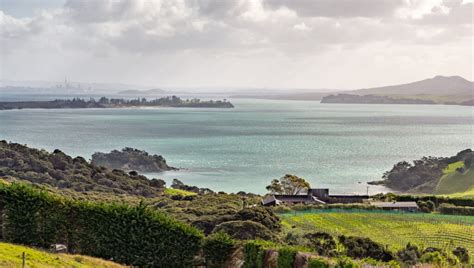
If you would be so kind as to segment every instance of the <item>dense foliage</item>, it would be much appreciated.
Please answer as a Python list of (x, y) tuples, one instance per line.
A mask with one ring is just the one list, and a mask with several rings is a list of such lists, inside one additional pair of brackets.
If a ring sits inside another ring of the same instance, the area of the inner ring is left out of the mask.
[(0, 210), (5, 215), (2, 225), (5, 240), (10, 242), (48, 248), (51, 244), (58, 243), (66, 244), (69, 251), (114, 260), (121, 263), (139, 266), (166, 267), (180, 267), (190, 265), (194, 257), (200, 248), (202, 234), (193, 228), (173, 220), (162, 214), (147, 208), (143, 205), (133, 206), (75, 201), (46, 193), (27, 185), (14, 183), (10, 185), (0, 184)]
[(228, 259), (230, 255), (235, 248), (236, 247), (236, 243), (230, 236), (226, 234), (221, 232), (217, 232), (205, 238), (203, 245), (203, 253), (208, 267), (224, 267), (224, 264)]
[(278, 250), (278, 268), (291, 268), (293, 267), (293, 263), (297, 252), (298, 251), (290, 247), (283, 247)]
[(228, 234), (235, 239), (245, 240), (254, 239), (271, 240), (275, 240), (276, 236), (275, 234), (263, 225), (257, 222), (251, 221), (247, 221), (236, 220), (232, 221), (228, 221), (220, 224), (216, 226), (213, 232), (223, 232)]
[(202, 101), (199, 99), (188, 99), (184, 100), (176, 96), (169, 96), (150, 100), (143, 98), (132, 99), (114, 98), (110, 99), (103, 97), (97, 100), (93, 98), (86, 100), (78, 98), (68, 99), (59, 99), (51, 101), (28, 101), (6, 102), (0, 102), (0, 110), (21, 109), (30, 108), (28, 109), (38, 108), (49, 109), (72, 108), (109, 108), (132, 107), (155, 107), (159, 106), (172, 107), (198, 107), (221, 108), (233, 108), (234, 106), (228, 100), (216, 100)]
[(345, 255), (349, 256), (349, 257), (358, 259), (369, 258), (382, 261), (387, 262), (393, 259), (392, 253), (386, 250), (384, 246), (380, 244), (375, 242), (368, 238), (354, 237), (348, 237), (341, 235), (343, 236), (339, 236), (339, 241), (345, 248)]
[(337, 255), (336, 248), (336, 240), (330, 235), (326, 233), (322, 232), (317, 232), (315, 233), (309, 233), (304, 236), (308, 241), (311, 248), (315, 250), (319, 255), (324, 256), (333, 257)]
[(168, 170), (175, 170), (175, 168), (168, 166), (165, 159), (160, 155), (151, 155), (144, 151), (127, 147), (120, 151), (114, 150), (109, 153), (103, 153), (97, 152), (93, 154), (91, 162), (93, 165), (102, 166), (112, 169), (133, 170), (144, 172), (158, 172)]
[(276, 179), (272, 180), (271, 184), (266, 187), (269, 192), (273, 194), (281, 194), (294, 195), (299, 194), (304, 191), (310, 188), (310, 184), (304, 179), (294, 175), (287, 174), (278, 180)]
[(450, 204), (441, 204), (438, 209), (440, 213), (444, 214), (455, 215), (463, 215), (474, 216), (474, 207), (455, 206)]
[(50, 153), (44, 150), (33, 149), (26, 146), (14, 143), (8, 143), (5, 141), (0, 141), (0, 177), (24, 180), (37, 184), (42, 185), (46, 184), (61, 189), (71, 189), (80, 192), (89, 192), (93, 191), (120, 194), (140, 195), (146, 197), (153, 197), (158, 195), (162, 190), (156, 182), (156, 180), (149, 180), (144, 176), (134, 173), (128, 174), (120, 170), (113, 170), (91, 164), (81, 157), (72, 158), (59, 150)]

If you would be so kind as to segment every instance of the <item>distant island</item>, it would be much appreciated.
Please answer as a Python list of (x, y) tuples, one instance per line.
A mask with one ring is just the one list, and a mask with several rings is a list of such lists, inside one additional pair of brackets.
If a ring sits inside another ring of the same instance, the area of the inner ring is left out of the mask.
[(343, 103), (366, 104), (437, 104), (431, 100), (420, 99), (404, 98), (397, 98), (389, 96), (368, 95), (364, 95), (360, 96), (361, 95), (341, 94), (333, 95), (326, 96), (322, 98), (321, 103)]
[(447, 101), (440, 101), (436, 102), (428, 97), (421, 96), (405, 97), (386, 96), (376, 95), (362, 95), (340, 94), (332, 95), (326, 96), (321, 99), (321, 103), (335, 103), (358, 104), (436, 104), (455, 105), (470, 106), (474, 106), (474, 99), (461, 102)]
[(439, 76), (409, 83), (371, 88), (366, 88), (354, 90), (336, 90), (322, 89), (303, 92), (299, 92), (296, 90), (286, 93), (262, 94), (252, 94), (230, 96), (233, 98), (246, 98), (261, 99), (284, 100), (300, 100), (309, 101), (322, 100), (322, 103), (350, 103), (373, 104), (438, 104), (453, 105), (474, 106), (474, 83), (459, 76)]
[(199, 99), (184, 100), (176, 96), (172, 96), (168, 97), (164, 97), (151, 100), (144, 98), (130, 99), (132, 100), (113, 98), (110, 99), (102, 96), (98, 101), (93, 98), (86, 100), (78, 98), (68, 99), (59, 99), (51, 101), (30, 101), (8, 102), (0, 102), (0, 110), (25, 109), (52, 109), (75, 108), (116, 108), (139, 107), (178, 107), (201, 108), (234, 108), (233, 104), (226, 100), (216, 100), (202, 101)]
[(177, 168), (172, 167), (167, 164), (165, 159), (160, 155), (151, 155), (144, 151), (132, 148), (126, 147), (120, 151), (114, 150), (109, 153), (105, 153), (97, 152), (92, 155), (91, 165), (101, 166), (113, 169), (130, 170), (144, 172), (159, 172), (171, 170), (177, 170)]

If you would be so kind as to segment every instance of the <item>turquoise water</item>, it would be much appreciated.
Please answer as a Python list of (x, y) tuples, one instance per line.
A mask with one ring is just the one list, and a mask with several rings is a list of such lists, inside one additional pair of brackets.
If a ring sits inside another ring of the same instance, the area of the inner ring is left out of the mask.
[[(473, 147), (473, 107), (435, 105), (368, 105), (346, 104), (321, 104), (317, 102), (250, 100), (233, 100), (236, 109), (210, 109), (168, 108), (146, 109), (26, 110), (0, 111), (0, 138), (49, 150), (59, 149), (73, 156), (79, 155), (89, 159), (93, 152), (105, 152), (127, 146), (142, 149), (154, 154), (162, 154), (172, 166), (185, 168), (181, 171), (146, 175), (167, 179), (178, 178), (189, 184), (230, 192), (245, 191), (264, 193), (268, 182), (287, 173), (296, 174), (309, 180), (314, 187), (330, 187), (332, 193), (366, 193), (366, 181), (379, 179), (383, 173), (398, 161), (416, 159), (422, 156), (450, 156), (461, 150)], [(371, 185), (369, 192), (374, 193), (385, 189)]]

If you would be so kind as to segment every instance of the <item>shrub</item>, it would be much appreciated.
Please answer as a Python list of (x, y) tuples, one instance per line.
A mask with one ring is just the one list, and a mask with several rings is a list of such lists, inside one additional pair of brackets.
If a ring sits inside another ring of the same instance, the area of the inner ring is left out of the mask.
[(254, 239), (271, 240), (275, 238), (273, 233), (267, 228), (261, 224), (256, 222), (250, 221), (229, 221), (220, 224), (216, 226), (213, 232), (220, 232), (218, 231), (224, 232), (228, 234), (235, 239), (245, 240)]
[(235, 219), (238, 220), (248, 220), (260, 223), (269, 229), (273, 231), (279, 231), (281, 228), (280, 220), (276, 214), (269, 208), (261, 207), (256, 207), (252, 208), (245, 208), (241, 210), (236, 214)]
[(263, 259), (261, 259), (262, 245), (255, 241), (248, 241), (244, 246), (244, 267), (247, 268), (254, 268), (263, 266)]
[(452, 251), (453, 255), (454, 255), (458, 258), (461, 263), (469, 263), (470, 259), (469, 253), (467, 249), (462, 247), (457, 247)]
[(346, 255), (352, 258), (356, 258), (360, 259), (367, 258), (373, 258), (373, 259), (386, 262), (392, 260), (393, 258), (392, 254), (381, 245), (375, 242), (368, 238), (351, 237), (339, 236), (339, 242), (345, 247), (346, 251)]
[(206, 263), (207, 263), (209, 267), (223, 267), (225, 262), (233, 251), (235, 247), (235, 241), (228, 235), (222, 232), (218, 232), (213, 234), (209, 236), (204, 240), (203, 247), (203, 252), (206, 259)]
[(62, 243), (67, 245), (69, 251), (107, 259), (113, 259), (118, 262), (134, 266), (179, 267), (190, 265), (200, 248), (202, 234), (195, 229), (184, 224), (175, 221), (160, 213), (149, 209), (142, 204), (138, 206), (133, 206), (75, 201), (52, 195), (24, 184), (14, 183), (10, 185), (0, 184), (0, 205), (6, 218), (2, 221), (6, 241), (11, 242), (47, 248), (54, 243)]
[(421, 253), (417, 246), (412, 245), (408, 243), (405, 248), (397, 252), (397, 256), (400, 261), (408, 265), (414, 265), (418, 263), (420, 256), (421, 258)]
[(308, 260), (308, 268), (327, 268), (331, 267), (331, 263), (327, 260), (322, 258), (314, 257), (313, 257)]
[(436, 251), (432, 252), (429, 252), (425, 253), (421, 256), (420, 261), (423, 263), (427, 263), (435, 265), (441, 267), (446, 267), (447, 265), (446, 259), (445, 258), (440, 252)]
[(343, 258), (339, 258), (337, 262), (337, 267), (342, 268), (360, 268), (360, 265), (353, 260), (349, 258), (345, 257), (341, 257)]
[(474, 207), (457, 206), (449, 204), (441, 204), (438, 209), (440, 213), (444, 214), (455, 215), (463, 215), (474, 216)]
[(420, 200), (416, 202), (420, 210), (421, 211), (425, 213), (429, 213), (433, 212), (435, 208), (435, 204), (430, 200), (426, 201)]
[(289, 247), (284, 247), (278, 250), (278, 268), (292, 268), (297, 251), (297, 250), (294, 249)]
[(310, 247), (314, 248), (316, 252), (320, 255), (324, 256), (333, 257), (337, 255), (336, 250), (336, 242), (334, 238), (330, 235), (326, 233), (322, 232), (318, 232), (316, 233), (312, 233), (304, 235), (306, 239), (308, 239)]

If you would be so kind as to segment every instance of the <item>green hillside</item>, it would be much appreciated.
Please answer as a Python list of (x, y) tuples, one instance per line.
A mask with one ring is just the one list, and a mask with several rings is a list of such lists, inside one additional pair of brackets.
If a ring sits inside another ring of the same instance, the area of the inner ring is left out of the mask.
[(95, 267), (112, 268), (127, 267), (112, 262), (103, 260), (96, 258), (81, 255), (59, 254), (49, 253), (45, 251), (31, 248), (23, 246), (5, 243), (0, 243), (0, 267), (21, 267), (22, 263), (22, 255), (25, 251), (26, 267), (30, 268), (39, 267), (43, 268), (46, 267), (50, 268), (57, 267), (74, 267), (78, 268)]
[(445, 194), (462, 193), (468, 191), (474, 187), (474, 170), (472, 167), (468, 169), (462, 173), (456, 170), (460, 168), (464, 167), (464, 163), (461, 161), (450, 164), (446, 169), (443, 170), (444, 175), (441, 178), (435, 190), (434, 194)]

